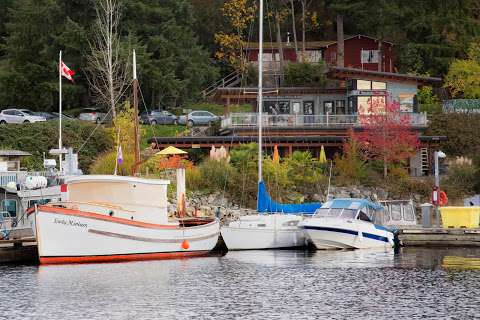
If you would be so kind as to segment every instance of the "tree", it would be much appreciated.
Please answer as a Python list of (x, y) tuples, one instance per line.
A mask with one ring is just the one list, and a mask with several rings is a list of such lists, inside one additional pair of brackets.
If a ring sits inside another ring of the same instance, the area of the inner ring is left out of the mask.
[(343, 148), (343, 153), (340, 157), (337, 153), (334, 160), (338, 183), (343, 185), (354, 184), (360, 184), (367, 174), (366, 167), (366, 163), (361, 154), (360, 145), (358, 141), (354, 137), (353, 130), (349, 129), (348, 138), (345, 142)]
[(321, 60), (319, 64), (312, 64), (307, 62), (297, 63), (289, 63), (285, 69), (285, 85), (293, 87), (319, 87), (323, 88), (326, 84), (325, 65)]
[(480, 45), (475, 42), (470, 45), (468, 55), (468, 59), (464, 60), (454, 60), (451, 64), (447, 75), (445, 78), (444, 87), (449, 88), (453, 96), (457, 98), (476, 99), (480, 98)]
[(246, 69), (246, 60), (244, 54), (247, 41), (245, 40), (247, 29), (254, 19), (257, 11), (256, 1), (246, 0), (227, 0), (222, 8), (222, 13), (227, 20), (232, 30), (229, 34), (221, 31), (215, 35), (215, 39), (219, 46), (219, 50), (215, 54), (216, 58), (224, 61), (239, 72), (243, 73)]
[(116, 106), (122, 99), (129, 84), (128, 74), (129, 59), (125, 57), (121, 49), (120, 34), (119, 26), (121, 17), (121, 5), (120, 0), (99, 0), (95, 2), (96, 20), (94, 26), (93, 40), (89, 42), (91, 53), (88, 59), (90, 75), (88, 79), (90, 84), (90, 88), (94, 93), (99, 104), (107, 106), (115, 120), (116, 114)]
[(354, 133), (352, 138), (360, 144), (362, 150), (364, 150), (367, 158), (381, 161), (383, 164), (383, 174), (385, 179), (387, 176), (389, 165), (401, 162), (414, 155), (419, 145), (418, 134), (413, 131), (409, 117), (400, 113), (400, 105), (396, 102), (389, 102), (385, 105), (381, 102), (370, 101), (368, 111), (359, 115), (359, 120), (362, 130)]

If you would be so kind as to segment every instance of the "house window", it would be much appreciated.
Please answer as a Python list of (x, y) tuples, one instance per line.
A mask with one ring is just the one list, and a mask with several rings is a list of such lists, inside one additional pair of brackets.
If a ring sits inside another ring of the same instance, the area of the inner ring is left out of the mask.
[(263, 112), (265, 112), (272, 115), (283, 114), (290, 114), (290, 102), (288, 101), (264, 101), (263, 106)]
[(303, 104), (303, 114), (306, 115), (313, 115), (314, 113), (314, 101), (304, 101)]
[(399, 96), (400, 112), (413, 112), (414, 102), (414, 95), (408, 94), (400, 94)]
[(333, 101), (325, 101), (324, 104), (324, 114), (332, 114), (333, 112)]
[(369, 114), (379, 114), (384, 112), (385, 110), (385, 97), (383, 96), (359, 96), (358, 99), (357, 104), (358, 114), (368, 115)]
[(339, 115), (343, 115), (346, 114), (346, 110), (345, 110), (346, 105), (345, 100), (336, 100), (335, 103), (335, 114)]
[(361, 63), (378, 63), (379, 61), (379, 51), (377, 50), (363, 50), (362, 48), (361, 53)]
[(384, 82), (377, 82), (373, 81), (372, 84), (372, 89), (375, 90), (384, 90), (388, 89), (386, 87), (386, 83)]
[(361, 80), (357, 80), (357, 90), (371, 90), (371, 81)]
[(337, 52), (335, 51), (333, 52), (331, 52), (330, 55), (330, 61), (333, 63), (335, 63), (337, 59)]

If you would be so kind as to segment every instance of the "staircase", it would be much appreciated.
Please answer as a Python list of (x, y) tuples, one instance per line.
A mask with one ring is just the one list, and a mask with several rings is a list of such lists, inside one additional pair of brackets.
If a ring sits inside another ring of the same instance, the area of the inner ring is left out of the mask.
[(241, 74), (236, 71), (233, 71), (233, 72), (221, 79), (212, 84), (201, 92), (202, 97), (205, 99), (212, 96), (218, 88), (232, 87), (240, 83), (242, 78)]
[(422, 175), (428, 175), (429, 171), (429, 164), (428, 149), (426, 148), (421, 148), (421, 161)]

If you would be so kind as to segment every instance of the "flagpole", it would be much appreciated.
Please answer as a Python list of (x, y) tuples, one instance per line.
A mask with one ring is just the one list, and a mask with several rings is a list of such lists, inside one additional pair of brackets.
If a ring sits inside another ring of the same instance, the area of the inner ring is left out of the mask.
[(58, 143), (60, 152), (59, 157), (59, 169), (61, 173), (62, 171), (62, 152), (61, 154), (62, 146), (62, 78), (61, 80), (62, 75), (61, 71), (62, 57), (62, 52), (60, 49), (59, 56), (58, 70), (59, 74), (59, 138)]

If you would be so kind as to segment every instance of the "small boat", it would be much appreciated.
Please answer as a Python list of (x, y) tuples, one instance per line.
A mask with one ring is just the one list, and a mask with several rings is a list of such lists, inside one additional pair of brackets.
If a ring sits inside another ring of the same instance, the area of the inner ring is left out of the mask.
[(38, 252), (41, 264), (52, 264), (102, 262), (163, 259), (207, 255), (217, 244), (219, 233), (219, 223), (217, 219), (172, 220), (168, 218), (167, 207), (167, 186), (170, 182), (165, 180), (103, 175), (86, 175), (69, 178), (61, 187), (62, 201), (49, 203), (45, 205), (35, 206), (34, 223), (38, 247)]
[(321, 208), (317, 209), (313, 217), (305, 219), (299, 225), (305, 232), (309, 240), (314, 244), (317, 249), (353, 249), (376, 248), (386, 248), (394, 246), (394, 235), (392, 231), (380, 225), (375, 224), (375, 221), (379, 219), (384, 208), (380, 205), (364, 199), (346, 198), (340, 198), (328, 201), (323, 204)]

